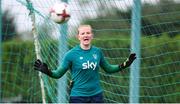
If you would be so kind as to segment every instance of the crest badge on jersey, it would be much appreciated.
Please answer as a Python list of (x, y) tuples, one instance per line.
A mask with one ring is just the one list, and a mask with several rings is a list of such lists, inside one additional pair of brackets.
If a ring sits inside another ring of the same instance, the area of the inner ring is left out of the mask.
[(81, 60), (84, 58), (82, 56), (78, 58)]
[(93, 58), (96, 59), (97, 59), (97, 54), (93, 54)]

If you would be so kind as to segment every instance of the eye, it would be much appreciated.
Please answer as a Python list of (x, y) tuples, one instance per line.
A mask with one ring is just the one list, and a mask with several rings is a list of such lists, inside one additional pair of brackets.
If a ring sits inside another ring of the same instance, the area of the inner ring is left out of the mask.
[(82, 33), (80, 34), (83, 35), (86, 33), (84, 32)]
[(86, 34), (90, 34), (90, 32), (86, 32)]

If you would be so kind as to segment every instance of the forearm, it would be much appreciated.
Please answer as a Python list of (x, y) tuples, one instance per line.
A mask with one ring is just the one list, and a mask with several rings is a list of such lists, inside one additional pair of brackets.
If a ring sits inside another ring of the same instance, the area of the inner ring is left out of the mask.
[(100, 54), (102, 55), (101, 58), (100, 64), (102, 68), (103, 68), (105, 72), (110, 73), (114, 73), (122, 70), (130, 66), (132, 62), (136, 59), (136, 54), (134, 53), (130, 54), (130, 55), (127, 59), (126, 61), (119, 65), (112, 65), (108, 63), (108, 62), (104, 57), (103, 53)]
[(109, 64), (105, 59), (102, 64), (101, 65), (101, 66), (104, 70), (105, 72), (110, 73), (115, 73), (120, 71), (121, 70), (123, 69), (119, 66), (121, 65), (113, 65)]
[(70, 65), (71, 67), (71, 62), (69, 60), (68, 56), (66, 55), (62, 61), (62, 62), (59, 67), (55, 70), (53, 70), (51, 76), (49, 77), (56, 78), (57, 79), (62, 77), (67, 71), (69, 68)]
[(49, 76), (53, 78), (57, 78), (56, 79), (60, 78), (66, 73), (67, 69), (63, 68), (59, 68), (50, 72), (52, 73), (49, 75)]
[(103, 68), (105, 72), (110, 73), (115, 73), (120, 71), (119, 65), (105, 65), (105, 66), (101, 68)]
[(39, 71), (53, 78), (57, 78), (56, 79), (60, 78), (66, 73), (69, 68), (70, 63), (68, 62), (70, 61), (63, 61), (61, 65), (55, 70), (53, 70), (49, 69), (47, 64), (42, 62), (40, 61), (42, 60), (37, 59), (34, 64), (34, 69)]

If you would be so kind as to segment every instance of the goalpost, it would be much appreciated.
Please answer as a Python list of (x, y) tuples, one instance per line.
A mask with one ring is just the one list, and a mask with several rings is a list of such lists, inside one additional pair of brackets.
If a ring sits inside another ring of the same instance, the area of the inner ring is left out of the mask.
[[(1, 58), (2, 59), (0, 55), (0, 71), (0, 72), (1, 73), (2, 73), (2, 65), (1, 67), (2, 63), (1, 65), (2, 62)], [(0, 46), (0, 54), (1, 56), (2, 54), (2, 46)], [(0, 91), (1, 89), (1, 79), (2, 75), (0, 74)], [(2, 99), (1, 98), (1, 92), (0, 95), (0, 103)], [(0, 35), (0, 39), (1, 41), (1, 37)], [(1, 29), (1, 25), (0, 27)], [(0, 31), (1, 31), (1, 30), (0, 29)]]
[[(67, 23), (63, 24), (60, 24), (59, 27), (59, 34), (60, 32), (59, 41), (59, 65), (61, 64), (62, 60), (63, 57), (68, 50), (68, 44), (67, 42), (68, 38), (67, 34), (68, 36), (68, 27)], [(58, 92), (57, 96), (58, 102), (62, 103), (64, 102), (68, 102), (68, 100), (67, 96), (65, 96), (67, 93), (67, 87), (66, 87), (68, 83), (66, 82), (68, 81), (67, 74), (65, 74), (62, 78), (58, 79)], [(69, 1), (67, 0), (61, 0), (67, 3)]]
[[(30, 13), (29, 14), (31, 18), (32, 24), (32, 32), (34, 39), (35, 51), (37, 59), (43, 60), (42, 59), (40, 54), (42, 53), (40, 53), (41, 47), (38, 40), (38, 35), (36, 30), (36, 26), (35, 15), (33, 9), (33, 5), (30, 0), (26, 0), (27, 4), (27, 8), (29, 9)], [(44, 83), (42, 78), (42, 74), (43, 73), (39, 72), (39, 76), (41, 89), (42, 95), (42, 100), (43, 104), (47, 103), (46, 102), (46, 96), (45, 98), (46, 94), (45, 96)]]
[(130, 95), (129, 102), (132, 103), (139, 103), (139, 87), (140, 83), (139, 85), (140, 69), (140, 60), (141, 56), (140, 47), (141, 41), (140, 43), (141, 33), (141, 0), (134, 0), (133, 2), (132, 13), (131, 22), (132, 20), (131, 29), (132, 27), (131, 34), (131, 44), (132, 52), (136, 53), (137, 57), (137, 58), (134, 62), (130, 67), (131, 68), (130, 71), (130, 92), (129, 97)]

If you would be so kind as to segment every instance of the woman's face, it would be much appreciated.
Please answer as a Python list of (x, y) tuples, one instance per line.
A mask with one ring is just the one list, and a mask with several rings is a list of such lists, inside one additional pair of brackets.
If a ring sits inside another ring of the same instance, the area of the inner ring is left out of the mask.
[(80, 40), (80, 44), (84, 45), (85, 46), (89, 46), (91, 43), (92, 38), (93, 40), (93, 36), (91, 27), (89, 27), (83, 26), (85, 27), (80, 27), (78, 30), (79, 34), (78, 32), (78, 39)]

